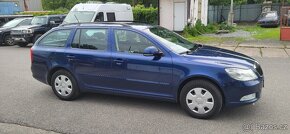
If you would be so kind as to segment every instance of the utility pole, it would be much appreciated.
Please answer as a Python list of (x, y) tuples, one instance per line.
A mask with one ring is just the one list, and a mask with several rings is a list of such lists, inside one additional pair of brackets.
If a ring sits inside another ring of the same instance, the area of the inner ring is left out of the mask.
[(27, 1), (25, 0), (23, 0), (24, 4), (24, 11), (28, 11), (29, 9), (28, 8)]
[(228, 16), (228, 25), (232, 25), (231, 26), (233, 25), (234, 17), (233, 4), (234, 4), (233, 0), (231, 0), (231, 4), (230, 9)]

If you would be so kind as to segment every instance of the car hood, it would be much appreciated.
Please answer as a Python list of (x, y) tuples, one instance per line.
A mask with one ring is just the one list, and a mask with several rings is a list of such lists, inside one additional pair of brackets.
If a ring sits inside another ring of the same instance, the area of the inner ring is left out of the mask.
[(20, 26), (12, 29), (13, 30), (23, 30), (36, 28), (42, 26), (40, 25), (28, 25), (24, 26)]
[(11, 29), (12, 28), (14, 27), (0, 27), (0, 31), (7, 31)]
[(276, 17), (266, 17), (268, 18), (264, 17), (266, 18), (262, 18), (257, 21), (275, 21), (279, 19)]
[(231, 67), (246, 68), (253, 67), (254, 63), (256, 62), (255, 59), (252, 58), (243, 54), (228, 50), (220, 48), (209, 46), (203, 45), (205, 46), (203, 46), (194, 52), (190, 54), (185, 54), (184, 56), (189, 59), (193, 59), (196, 62), (200, 62), (208, 64), (212, 64), (221, 66), (226, 67)]

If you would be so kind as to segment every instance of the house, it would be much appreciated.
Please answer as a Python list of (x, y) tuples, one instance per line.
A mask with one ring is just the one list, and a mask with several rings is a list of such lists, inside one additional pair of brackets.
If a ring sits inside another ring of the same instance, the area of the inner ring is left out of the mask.
[[(5, 3), (3, 2), (8, 3), (14, 3), (15, 5), (15, 6), (19, 7), (20, 11), (41, 11), (43, 10), (42, 5), (42, 4), (41, 0), (0, 0), (0, 4), (1, 2)], [(9, 10), (7, 9), (1, 8), (0, 10)]]
[(208, 15), (208, 0), (159, 0), (158, 5), (159, 3), (159, 24), (164, 27), (171, 30), (178, 31), (182, 31), (187, 24), (189, 23), (194, 25), (199, 18), (201, 20), (203, 24), (207, 25)]

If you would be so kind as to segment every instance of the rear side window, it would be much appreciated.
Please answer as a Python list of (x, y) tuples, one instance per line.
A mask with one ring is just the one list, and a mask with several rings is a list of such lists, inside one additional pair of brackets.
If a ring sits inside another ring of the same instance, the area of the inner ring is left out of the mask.
[(57, 30), (59, 31), (54, 31), (45, 36), (38, 44), (41, 46), (60, 47), (64, 47), (66, 44), (68, 38), (70, 34), (71, 30)]
[(95, 50), (107, 50), (108, 45), (108, 41), (107, 39), (108, 33), (107, 29), (78, 29), (76, 33), (72, 44), (72, 48), (88, 49)]
[(107, 13), (107, 18), (108, 22), (115, 22), (116, 21), (115, 17), (115, 13)]

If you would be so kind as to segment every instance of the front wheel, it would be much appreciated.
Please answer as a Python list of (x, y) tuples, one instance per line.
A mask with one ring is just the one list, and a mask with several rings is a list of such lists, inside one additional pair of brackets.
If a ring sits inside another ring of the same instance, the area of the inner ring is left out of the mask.
[(11, 36), (12, 35), (6, 35), (4, 39), (5, 45), (9, 46), (13, 46), (14, 45), (14, 41)]
[(217, 114), (221, 111), (223, 99), (221, 94), (217, 86), (210, 82), (205, 80), (195, 80), (187, 83), (182, 89), (180, 95), (180, 103), (183, 109), (191, 116), (195, 118), (204, 119), (206, 119), (212, 117)]
[(67, 71), (63, 70), (60, 70), (56, 72), (52, 75), (51, 84), (52, 88), (56, 96), (62, 100), (64, 100), (68, 101), (76, 99), (80, 94), (80, 92), (76, 81), (74, 77)]

